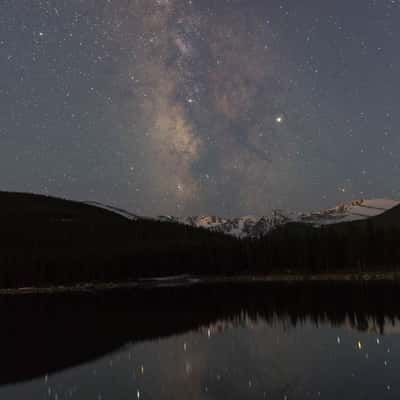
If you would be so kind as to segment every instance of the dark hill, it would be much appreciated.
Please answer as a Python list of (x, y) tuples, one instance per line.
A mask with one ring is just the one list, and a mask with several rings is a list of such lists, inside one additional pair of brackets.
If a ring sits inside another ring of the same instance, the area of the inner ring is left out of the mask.
[(26, 221), (55, 222), (66, 221), (75, 222), (79, 221), (84, 222), (96, 222), (111, 223), (109, 222), (119, 223), (126, 222), (126, 219), (119, 215), (105, 209), (91, 206), (85, 203), (42, 195), (21, 193), (4, 192), (0, 192), (0, 219), (9, 223)]
[(387, 230), (390, 229), (396, 229), (400, 228), (400, 205), (396, 206), (382, 214), (370, 219), (374, 227)]
[[(7, 287), (58, 284), (73, 284), (79, 282), (124, 281), (142, 277), (175, 274), (191, 271), (204, 273), (217, 272), (222, 262), (232, 264), (232, 259), (235, 255), (235, 240), (223, 235), (172, 223), (159, 222), (149, 219), (130, 220), (120, 215), (98, 207), (82, 203), (45, 196), (17, 193), (0, 192), (0, 241), (1, 245), (0, 260), (0, 287)], [(218, 249), (219, 257), (217, 262), (215, 255)]]

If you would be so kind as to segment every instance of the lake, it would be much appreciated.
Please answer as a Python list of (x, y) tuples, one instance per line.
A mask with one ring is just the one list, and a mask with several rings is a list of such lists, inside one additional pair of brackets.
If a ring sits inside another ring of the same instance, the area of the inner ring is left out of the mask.
[(398, 374), (400, 362), (400, 286), (394, 283), (304, 283), (196, 285), (189, 287), (121, 291), (109, 293), (44, 296), (11, 296), (2, 298), (0, 302), (3, 324), (0, 333), (0, 399), (248, 399), (396, 399), (400, 397)]

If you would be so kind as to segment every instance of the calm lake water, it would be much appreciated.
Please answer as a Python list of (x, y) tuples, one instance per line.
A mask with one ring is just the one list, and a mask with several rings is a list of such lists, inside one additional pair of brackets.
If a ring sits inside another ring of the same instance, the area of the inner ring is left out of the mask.
[(269, 285), (203, 288), (172, 288), (159, 292), (153, 290), (138, 294), (129, 293), (114, 295), (41, 298), (9, 299), (1, 306), (11, 324), (1, 332), (3, 344), (0, 399), (264, 399), (400, 399), (400, 314), (399, 289), (398, 285), (370, 284), (335, 284), (323, 285), (297, 284), (293, 285)]

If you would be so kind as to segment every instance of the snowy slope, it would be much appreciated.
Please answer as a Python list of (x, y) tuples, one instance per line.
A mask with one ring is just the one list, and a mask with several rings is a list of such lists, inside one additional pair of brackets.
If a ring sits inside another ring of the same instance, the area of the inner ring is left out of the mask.
[(130, 220), (134, 221), (139, 219), (140, 217), (125, 210), (115, 207), (107, 205), (98, 202), (92, 201), (93, 202), (88, 201), (90, 202), (85, 202), (86, 204), (100, 208), (107, 210), (122, 216)]
[(334, 208), (314, 213), (306, 214), (300, 214), (298, 218), (300, 222), (310, 222), (318, 225), (341, 222), (357, 220), (363, 219), (379, 215), (388, 210), (394, 207), (400, 203), (399, 201), (387, 199), (371, 199), (369, 200), (357, 200), (347, 204), (341, 204)]

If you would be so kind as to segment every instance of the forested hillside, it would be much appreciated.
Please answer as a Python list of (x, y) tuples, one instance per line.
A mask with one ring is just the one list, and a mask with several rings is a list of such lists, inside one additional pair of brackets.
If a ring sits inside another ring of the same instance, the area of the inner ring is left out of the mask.
[(368, 220), (323, 226), (317, 228), (304, 224), (288, 224), (276, 230), (270, 234), (259, 240), (249, 243), (250, 266), (253, 271), (262, 272), (267, 270), (271, 272), (316, 273), (339, 272), (396, 271), (400, 265), (400, 229), (392, 222), (387, 225), (383, 224), (379, 216)]

